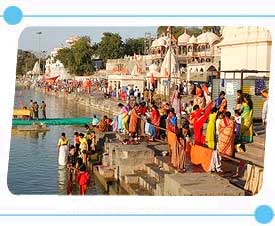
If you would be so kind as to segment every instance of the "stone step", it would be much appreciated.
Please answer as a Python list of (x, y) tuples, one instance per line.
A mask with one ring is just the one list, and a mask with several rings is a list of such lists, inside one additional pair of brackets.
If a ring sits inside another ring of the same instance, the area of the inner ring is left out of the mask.
[(154, 178), (159, 182), (163, 180), (165, 174), (169, 174), (169, 172), (167, 171), (165, 171), (160, 167), (156, 164), (154, 163), (150, 164), (145, 164), (145, 169), (150, 176)]
[(156, 189), (156, 186), (158, 182), (155, 178), (152, 177), (147, 174), (139, 176), (139, 185), (145, 189), (146, 190), (152, 193), (153, 194)]
[(125, 175), (123, 179), (124, 179), (126, 184), (138, 184), (139, 182), (139, 175), (135, 174), (131, 174), (129, 175)]
[(154, 163), (158, 165), (162, 170), (170, 173), (175, 173), (176, 171), (170, 163), (170, 157), (168, 156), (155, 156), (154, 161)]
[(245, 153), (235, 153), (235, 157), (239, 159), (241, 159), (247, 161), (248, 161), (262, 167), (264, 167), (264, 156), (259, 156), (252, 154), (244, 152)]
[(263, 143), (259, 143), (261, 142), (254, 141), (254, 142), (250, 144), (246, 144), (245, 146), (247, 151), (252, 150), (258, 150), (260, 152), (264, 152), (265, 148), (265, 144)]
[(135, 195), (151, 196), (154, 194), (143, 187), (139, 185), (141, 184), (129, 184), (128, 188), (129, 186), (128, 192), (130, 193), (128, 194)]
[(264, 145), (265, 141), (265, 134), (262, 134), (258, 136), (253, 136), (253, 141), (256, 142), (260, 143)]
[(164, 194), (164, 180), (162, 180), (162, 181), (156, 184), (156, 189), (154, 191), (154, 195), (157, 196), (163, 196)]
[(171, 174), (165, 175), (164, 195), (179, 196), (187, 195), (188, 196), (244, 196), (244, 191), (231, 184), (228, 180), (221, 177), (215, 174), (205, 173), (185, 173), (181, 174), (177, 173), (178, 174)]

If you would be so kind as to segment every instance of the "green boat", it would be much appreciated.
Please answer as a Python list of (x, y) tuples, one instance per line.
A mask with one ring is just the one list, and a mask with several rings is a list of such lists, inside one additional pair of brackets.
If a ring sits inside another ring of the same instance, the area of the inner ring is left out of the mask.
[(22, 126), (33, 125), (34, 123), (38, 124), (51, 125), (83, 125), (91, 123), (91, 118), (53, 118), (51, 119), (47, 119), (31, 120), (13, 119), (12, 121), (12, 125), (15, 126)]

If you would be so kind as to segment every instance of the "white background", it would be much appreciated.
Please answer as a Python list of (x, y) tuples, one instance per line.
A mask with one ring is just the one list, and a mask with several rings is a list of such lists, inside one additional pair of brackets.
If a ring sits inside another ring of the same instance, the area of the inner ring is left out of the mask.
[[(274, 137), (272, 112), (274, 112), (274, 101), (273, 94), (274, 80), (272, 70), (274, 66), (274, 47), (272, 51), (272, 56), (269, 109), (265, 161), (264, 184), (261, 192), (253, 197), (134, 197), (96, 196), (76, 197), (54, 196), (15, 196), (10, 193), (7, 186), (7, 177), (9, 154), (12, 108), (13, 110), (17, 46), (20, 34), (25, 27), (32, 26), (141, 26), (176, 25), (188, 26), (199, 25), (256, 26), (264, 26), (269, 28), (274, 38), (275, 18), (191, 18), (187, 19), (181, 18), (101, 18), (97, 19), (93, 18), (60, 18), (56, 19), (52, 18), (45, 19), (39, 18), (24, 18), (22, 22), (15, 26), (9, 26), (0, 18), (0, 130), (1, 143), (0, 150), (0, 213), (107, 213), (218, 213), (228, 213), (253, 214), (257, 206), (265, 204), (275, 207), (274, 195), (275, 189), (273, 164), (274, 166), (275, 152), (271, 149), (274, 144)], [(197, 0), (194, 4), (184, 0), (164, 1), (162, 6), (154, 0), (150, 2), (145, 0), (127, 2), (126, 0), (114, 1), (90, 1), (86, 0), (70, 1), (36, 0), (6, 1), (0, 0), (0, 15), (8, 5), (16, 5), (20, 7), (25, 15), (30, 14), (109, 14), (219, 14), (275, 14), (275, 10), (272, 10), (272, 1), (264, 0), (252, 6), (252, 1), (242, 1), (238, 0), (224, 1), (222, 7), (217, 5), (217, 1), (209, 1)], [(213, 226), (218, 225), (240, 225), (245, 226), (258, 225), (252, 217), (215, 217), (158, 217), (98, 217), (94, 218), (88, 217), (0, 217), (0, 223), (20, 223), (20, 225), (47, 225), (51, 223), (60, 224), (66, 222), (66, 225), (76, 225), (82, 221), (102, 225), (102, 223), (114, 225), (166, 225), (176, 223), (180, 223), (187, 226), (200, 224)]]

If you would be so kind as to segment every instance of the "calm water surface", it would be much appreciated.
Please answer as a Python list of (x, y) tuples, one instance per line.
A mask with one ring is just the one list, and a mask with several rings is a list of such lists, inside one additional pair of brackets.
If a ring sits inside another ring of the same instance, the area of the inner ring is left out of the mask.
[[(27, 132), (20, 132), (15, 129), (12, 130), (12, 135), (10, 152), (8, 176), (8, 186), (11, 192), (15, 194), (66, 194), (67, 182), (67, 174), (66, 169), (58, 167), (58, 154), (56, 146), (60, 135), (64, 131), (71, 142), (73, 142), (73, 133), (76, 131), (84, 131), (83, 127), (69, 126), (50, 126), (50, 131), (45, 133)], [(47, 118), (90, 117), (95, 113), (100, 116), (100, 112), (91, 112), (90, 108), (68, 101), (63, 98), (59, 98), (54, 96), (48, 96), (32, 90), (25, 90), (21, 91), (17, 90), (15, 100), (15, 108), (19, 108), (21, 102), (28, 106), (29, 100), (32, 99), (40, 104), (43, 99), (47, 105)], [(92, 194), (95, 195), (104, 193), (103, 189), (95, 178), (93, 176), (88, 194)], [(74, 194), (78, 194), (77, 186), (74, 186)]]

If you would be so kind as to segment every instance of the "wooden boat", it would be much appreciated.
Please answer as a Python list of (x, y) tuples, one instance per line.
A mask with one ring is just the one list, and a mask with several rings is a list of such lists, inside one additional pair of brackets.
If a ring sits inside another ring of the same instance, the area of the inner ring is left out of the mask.
[(26, 109), (14, 109), (13, 112), (13, 117), (29, 117), (31, 113), (30, 110)]
[(18, 127), (16, 129), (19, 131), (30, 131), (41, 132), (45, 132), (50, 130), (49, 127), (46, 126), (48, 125), (35, 123), (30, 126), (26, 126)]
[(34, 123), (46, 125), (83, 125), (88, 124), (92, 121), (91, 120), (90, 118), (52, 118), (48, 119), (31, 120), (13, 119), (12, 122), (13, 126), (26, 126), (31, 125)]

